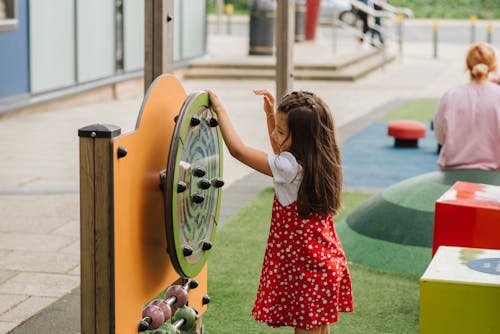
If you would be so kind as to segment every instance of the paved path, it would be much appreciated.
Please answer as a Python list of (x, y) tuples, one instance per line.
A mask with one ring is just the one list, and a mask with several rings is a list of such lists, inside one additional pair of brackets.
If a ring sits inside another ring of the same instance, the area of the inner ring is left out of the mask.
[[(140, 86), (134, 96), (33, 113), (15, 114), (0, 119), (0, 294), (0, 334), (8, 332), (16, 327), (15, 333), (46, 333), (49, 327), (62, 329), (67, 328), (63, 333), (79, 333), (79, 306), (78, 302), (79, 262), (78, 128), (95, 123), (109, 123), (119, 125), (125, 131), (133, 130), (142, 99)], [(449, 87), (468, 80), (463, 71), (463, 59), (468, 46), (453, 44), (440, 46), (440, 59), (432, 59), (432, 46), (428, 43), (412, 43), (405, 46), (403, 58), (357, 82), (295, 82), (295, 88), (312, 90), (324, 98), (331, 107), (337, 126), (343, 127), (379, 108), (400, 99), (427, 97), (438, 97)], [(209, 88), (217, 92), (228, 109), (238, 131), (250, 145), (269, 150), (262, 110), (262, 101), (251, 93), (253, 88), (267, 88), (274, 92), (274, 81), (224, 81), (182, 81), (187, 92)], [(244, 193), (249, 197), (225, 196), (222, 206), (229, 215), (264, 186), (269, 184), (269, 180), (255, 175), (247, 168), (236, 162), (225, 152), (225, 179), (228, 185), (226, 193)], [(316, 41), (303, 43), (297, 47), (297, 57), (334, 57), (358, 47), (349, 39), (338, 40), (337, 55), (333, 55), (332, 41), (325, 38), (320, 31)], [(224, 35), (209, 35), (209, 57), (238, 57), (246, 59), (248, 41), (244, 36), (228, 38)], [(71, 313), (67, 327), (56, 318), (63, 310)], [(20, 327), (22, 323), (50, 304), (51, 307)], [(67, 298), (58, 303), (53, 303), (66, 294)], [(241, 188), (249, 183), (254, 184), (253, 188)]]

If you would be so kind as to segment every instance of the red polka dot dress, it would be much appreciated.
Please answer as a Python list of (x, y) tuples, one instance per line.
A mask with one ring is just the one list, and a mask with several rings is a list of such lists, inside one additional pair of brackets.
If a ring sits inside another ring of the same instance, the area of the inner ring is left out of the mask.
[[(343, 250), (334, 228), (334, 222), (331, 216), (312, 215), (307, 219), (303, 219), (298, 215), (296, 201), (285, 205), (275, 196), (273, 206), (271, 223), (258, 291), (252, 313), (255, 319), (265, 323), (272, 327), (288, 326), (307, 330), (338, 321), (338, 312), (353, 312), (353, 305), (351, 279)], [(276, 176), (273, 169), (273, 176), (276, 184)]]

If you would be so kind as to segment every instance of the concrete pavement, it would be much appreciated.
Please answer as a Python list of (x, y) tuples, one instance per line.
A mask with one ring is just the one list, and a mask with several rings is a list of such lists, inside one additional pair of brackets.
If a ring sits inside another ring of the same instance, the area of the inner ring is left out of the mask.
[[(78, 128), (95, 123), (110, 123), (122, 127), (122, 133), (133, 129), (142, 100), (142, 86), (140, 82), (125, 96), (96, 102), (53, 108), (44, 111), (8, 115), (0, 120), (0, 334), (7, 333), (15, 328), (14, 333), (47, 333), (79, 333), (79, 257)], [(432, 59), (432, 46), (429, 42), (404, 45), (404, 57), (361, 80), (353, 82), (296, 81), (293, 88), (311, 90), (322, 96), (331, 107), (338, 128), (347, 128), (380, 107), (401, 99), (418, 98), (436, 98), (453, 85), (467, 81), (463, 64), (468, 45), (450, 44), (440, 46), (440, 58)], [(274, 81), (245, 81), (181, 80), (187, 92), (209, 88), (218, 93), (229, 111), (236, 128), (249, 144), (262, 149), (269, 150), (262, 110), (262, 101), (251, 93), (254, 88), (266, 88), (274, 92)], [(263, 187), (270, 184), (268, 179), (259, 176), (235, 161), (225, 152), (226, 193), (245, 193), (247, 197), (224, 196), (222, 207), (226, 215), (230, 215)], [(358, 47), (351, 38), (338, 39), (334, 55), (331, 41), (320, 28), (316, 41), (296, 44), (296, 57), (342, 57), (343, 53)], [(248, 60), (247, 51), (248, 39), (244, 36), (233, 36), (210, 34), (208, 39), (209, 57)], [(68, 322), (57, 319), (58, 314)], [(33, 317), (40, 309), (44, 311)]]

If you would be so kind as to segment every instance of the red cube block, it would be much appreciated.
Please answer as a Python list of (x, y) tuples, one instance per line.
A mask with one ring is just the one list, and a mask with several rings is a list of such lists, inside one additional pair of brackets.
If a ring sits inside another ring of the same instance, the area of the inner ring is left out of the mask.
[(491, 185), (473, 183), (458, 181), (445, 193), (436, 201), (435, 212), (433, 244), (432, 255), (434, 255), (440, 245), (475, 248), (500, 249), (500, 187)]

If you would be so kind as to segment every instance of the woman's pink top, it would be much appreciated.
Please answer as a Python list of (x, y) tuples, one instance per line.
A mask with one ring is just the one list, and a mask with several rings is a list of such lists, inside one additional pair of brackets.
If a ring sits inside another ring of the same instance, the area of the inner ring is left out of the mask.
[(468, 83), (452, 89), (444, 94), (440, 101), (434, 120), (434, 129), (437, 140), (442, 146), (438, 162), (440, 169), (469, 169), (500, 170), (500, 85), (489, 82), (481, 83)]

